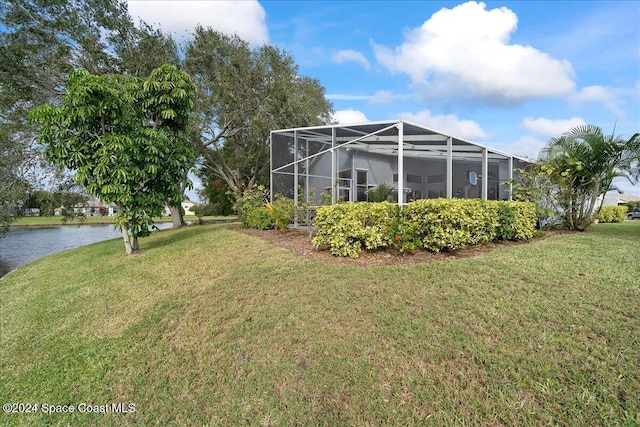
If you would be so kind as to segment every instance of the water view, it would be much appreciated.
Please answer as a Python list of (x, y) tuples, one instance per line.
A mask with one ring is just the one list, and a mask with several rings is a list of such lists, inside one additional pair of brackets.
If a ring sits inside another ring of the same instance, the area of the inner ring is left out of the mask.
[[(121, 232), (112, 225), (61, 225), (59, 226), (27, 227), (10, 227), (5, 236), (0, 239), (0, 277), (20, 266), (45, 256), (66, 250), (102, 241), (122, 237)], [(159, 223), (157, 228), (166, 229), (171, 227), (171, 223)]]

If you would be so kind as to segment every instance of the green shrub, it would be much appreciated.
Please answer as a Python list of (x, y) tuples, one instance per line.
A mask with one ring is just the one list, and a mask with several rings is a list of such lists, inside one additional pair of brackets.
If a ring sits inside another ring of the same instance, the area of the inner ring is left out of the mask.
[(329, 249), (333, 255), (357, 257), (363, 248), (369, 250), (393, 247), (402, 253), (410, 252), (419, 247), (435, 252), (456, 250), (490, 241), (530, 239), (535, 233), (535, 208), (532, 203), (487, 201), (475, 199), (424, 199), (408, 203), (401, 211), (394, 203), (350, 203), (319, 207), (315, 221), (316, 235), (312, 241), (320, 249)]
[(276, 228), (282, 232), (285, 230), (287, 225), (292, 221), (295, 211), (295, 206), (294, 201), (286, 197), (278, 195), (272, 203), (270, 202), (264, 206)]
[(391, 230), (391, 245), (401, 253), (412, 252), (423, 245), (416, 231), (415, 224), (406, 219), (407, 210), (396, 209), (394, 220), (393, 219)]
[(619, 223), (623, 221), (626, 217), (627, 210), (627, 206), (603, 206), (597, 216), (598, 221), (604, 223)]
[(475, 245), (494, 240), (497, 226), (497, 211), (495, 203), (474, 199), (422, 199), (408, 204), (403, 210), (404, 218), (404, 225), (410, 228), (421, 241), (424, 248), (433, 252), (448, 251), (454, 251), (471, 245)]
[(274, 227), (274, 223), (268, 211), (265, 207), (263, 207), (250, 209), (243, 217), (242, 222), (242, 226), (245, 228), (251, 228), (260, 230), (273, 229)]
[(250, 187), (244, 190), (241, 196), (238, 197), (233, 206), (233, 208), (238, 214), (240, 220), (243, 221), (244, 216), (250, 211), (254, 209), (263, 207), (268, 198), (268, 189), (262, 185)]
[(520, 202), (512, 202), (500, 201), (495, 202), (497, 206), (498, 218), (498, 226), (496, 230), (495, 241), (504, 240), (528, 240), (535, 236), (535, 226), (537, 219), (536, 209), (534, 203)]
[(508, 202), (504, 202), (497, 205), (498, 225), (496, 231), (495, 241), (504, 240), (512, 240), (515, 235), (515, 231), (513, 228), (513, 224), (516, 220), (516, 212), (510, 206), (506, 204)]
[(254, 202), (247, 203), (244, 207), (244, 211), (241, 220), (242, 227), (251, 228), (262, 230), (276, 228), (281, 231), (285, 230), (287, 225), (292, 221), (295, 210), (295, 206), (293, 200), (279, 195), (275, 197), (274, 202), (270, 202), (256, 207)]
[(303, 224), (309, 228), (309, 236), (311, 239), (313, 228), (313, 223), (315, 219), (315, 213), (316, 209), (315, 200), (315, 189), (310, 187), (306, 196), (302, 186), (298, 186), (298, 205), (295, 209), (295, 213), (297, 224), (299, 225)]
[(393, 223), (398, 209), (395, 204), (386, 202), (378, 203), (344, 203), (319, 207), (316, 212), (315, 224), (316, 234), (312, 240), (313, 244), (318, 248), (324, 250), (328, 249), (334, 255), (357, 258), (363, 248), (369, 250), (379, 249), (388, 247), (391, 243)]
[(393, 194), (394, 189), (390, 186), (385, 184), (381, 184), (376, 188), (368, 191), (368, 202), (379, 202), (388, 201), (390, 196)]
[(196, 216), (200, 217), (207, 216), (213, 216), (220, 215), (219, 203), (209, 203), (204, 205), (197, 205), (192, 208), (192, 210)]

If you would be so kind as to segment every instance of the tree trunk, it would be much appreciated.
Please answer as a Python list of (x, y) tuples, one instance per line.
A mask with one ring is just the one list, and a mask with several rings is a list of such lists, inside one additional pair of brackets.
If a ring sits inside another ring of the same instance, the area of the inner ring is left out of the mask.
[(169, 209), (172, 217), (172, 228), (178, 228), (184, 226), (185, 224), (181, 208), (171, 207), (170, 205)]
[(597, 211), (595, 210), (597, 201), (597, 199), (599, 195), (592, 195), (589, 202), (589, 207), (587, 211), (590, 220), (593, 220), (599, 211), (599, 208)]
[[(177, 228), (181, 227), (185, 225), (182, 208), (180, 203), (177, 207), (170, 206), (173, 204), (173, 200), (169, 199), (169, 208), (172, 218), (172, 228)], [(180, 182), (180, 191), (181, 197), (180, 201), (184, 200), (184, 192), (186, 188), (185, 182)]]
[(139, 247), (138, 238), (136, 237), (132, 237), (131, 240), (132, 240), (131, 247), (132, 245), (132, 250), (135, 252), (139, 251)]
[(131, 238), (126, 227), (122, 226), (121, 228), (125, 247), (125, 250), (127, 254), (128, 255), (132, 254), (134, 250), (132, 245)]
[(599, 213), (603, 206), (605, 199), (606, 193), (602, 193), (599, 205), (598, 210), (597, 212)]

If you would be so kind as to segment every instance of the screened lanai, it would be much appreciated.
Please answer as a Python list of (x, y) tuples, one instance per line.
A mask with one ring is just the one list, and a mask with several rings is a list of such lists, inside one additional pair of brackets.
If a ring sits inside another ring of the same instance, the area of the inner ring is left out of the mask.
[(512, 178), (514, 169), (522, 169), (528, 160), (469, 141), (441, 133), (413, 123), (400, 120), (350, 125), (332, 125), (271, 131), (271, 195), (283, 195), (292, 199), (298, 204), (303, 196), (306, 202), (317, 205), (324, 202), (353, 201), (369, 201), (371, 193), (383, 185), (390, 191), (389, 199), (402, 205), (413, 200), (428, 198), (479, 198), (491, 200), (511, 200), (511, 185), (504, 183)]

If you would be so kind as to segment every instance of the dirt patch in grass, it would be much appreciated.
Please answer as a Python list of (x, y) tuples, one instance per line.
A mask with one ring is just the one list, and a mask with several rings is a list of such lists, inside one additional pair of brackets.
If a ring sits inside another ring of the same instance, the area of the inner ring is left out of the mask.
[(284, 232), (273, 230), (264, 230), (248, 229), (237, 227), (235, 231), (259, 238), (276, 246), (290, 250), (297, 256), (312, 260), (333, 264), (356, 265), (365, 267), (370, 266), (384, 266), (421, 263), (473, 257), (502, 248), (516, 245), (529, 244), (543, 240), (554, 235), (567, 233), (567, 231), (557, 230), (545, 232), (543, 236), (534, 238), (528, 241), (504, 241), (497, 243), (487, 243), (452, 252), (433, 253), (423, 249), (419, 249), (410, 254), (402, 254), (392, 249), (373, 251), (362, 251), (357, 259), (335, 256), (328, 251), (321, 251), (315, 248), (311, 242), (308, 231), (297, 229), (288, 229)]

